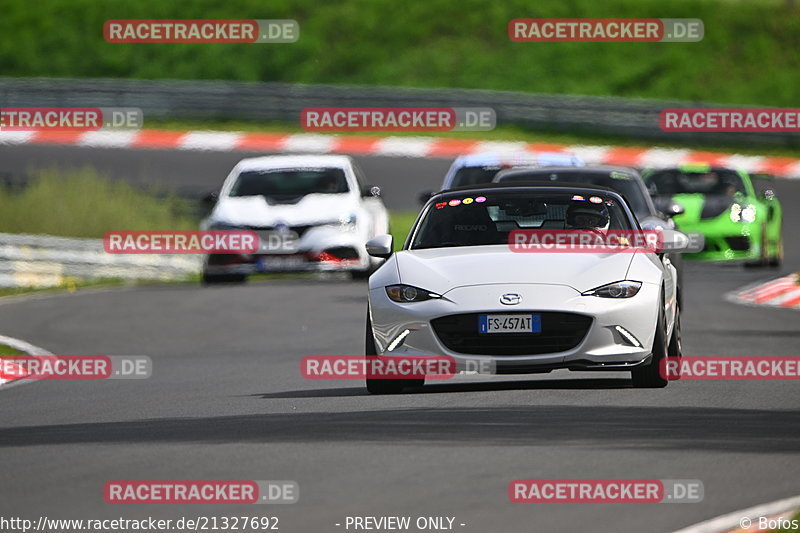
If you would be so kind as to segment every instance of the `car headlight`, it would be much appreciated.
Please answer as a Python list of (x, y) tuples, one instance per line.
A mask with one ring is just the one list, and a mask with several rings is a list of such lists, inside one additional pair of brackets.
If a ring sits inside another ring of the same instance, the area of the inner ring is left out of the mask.
[(637, 294), (641, 288), (642, 282), (625, 280), (608, 284), (582, 293), (583, 296), (595, 296), (605, 298), (629, 298)]
[(221, 221), (213, 221), (209, 226), (209, 230), (237, 230), (242, 229), (242, 226), (237, 225)]
[(386, 293), (391, 300), (400, 303), (406, 303), (423, 301), (441, 298), (441, 295), (413, 286), (402, 284), (397, 284), (395, 285), (386, 286)]
[(335, 220), (321, 224), (323, 226), (338, 229), (345, 231), (351, 231), (355, 229), (357, 224), (358, 219), (356, 214), (352, 213), (347, 213), (340, 216)]
[(730, 219), (734, 222), (740, 222), (751, 223), (755, 221), (757, 211), (755, 206), (751, 204), (743, 207), (741, 204), (735, 203), (731, 206), (730, 213)]

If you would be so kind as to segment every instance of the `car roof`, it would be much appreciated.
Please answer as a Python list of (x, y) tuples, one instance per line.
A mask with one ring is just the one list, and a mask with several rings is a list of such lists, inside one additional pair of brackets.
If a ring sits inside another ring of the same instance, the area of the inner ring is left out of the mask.
[(307, 167), (325, 167), (342, 168), (349, 167), (352, 163), (351, 157), (344, 155), (312, 154), (297, 154), (295, 155), (286, 155), (264, 156), (243, 159), (236, 165), (240, 171), (269, 169)]
[(452, 194), (461, 194), (465, 192), (471, 192), (492, 191), (508, 189), (528, 189), (532, 188), (543, 189), (548, 189), (562, 191), (594, 191), (602, 193), (610, 193), (616, 196), (621, 196), (618, 192), (613, 189), (604, 186), (583, 184), (556, 185), (552, 182), (538, 181), (516, 181), (510, 182), (491, 183), (478, 185), (463, 186), (440, 191), (434, 194), (431, 198)]
[(690, 173), (702, 173), (718, 171), (726, 171), (749, 174), (748, 172), (743, 169), (738, 167), (728, 166), (713, 165), (709, 163), (697, 162), (692, 162), (679, 165), (667, 166), (649, 167), (644, 170), (649, 175), (655, 172), (666, 171), (676, 171)]
[(562, 161), (566, 163), (573, 162), (583, 162), (574, 154), (558, 152), (535, 152), (519, 151), (506, 153), (494, 152), (480, 152), (461, 155), (454, 161), (453, 166), (464, 167), (474, 166), (493, 165), (505, 163), (516, 163), (520, 164), (529, 163), (535, 163), (545, 160)]
[(536, 168), (515, 168), (505, 169), (501, 171), (495, 176), (495, 180), (501, 179), (510, 176), (533, 174), (541, 175), (550, 172), (569, 172), (587, 174), (608, 175), (613, 172), (617, 172), (629, 174), (633, 176), (640, 176), (637, 170), (628, 167), (604, 165), (592, 165), (590, 166), (582, 166), (578, 167), (572, 166), (552, 166)]

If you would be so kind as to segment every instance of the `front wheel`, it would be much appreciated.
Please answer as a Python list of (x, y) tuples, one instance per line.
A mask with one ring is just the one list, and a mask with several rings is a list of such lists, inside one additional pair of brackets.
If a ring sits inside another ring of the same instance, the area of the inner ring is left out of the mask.
[(770, 258), (768, 252), (768, 246), (767, 229), (766, 225), (762, 225), (761, 230), (761, 247), (760, 257), (756, 260), (745, 263), (745, 266), (753, 268), (761, 267), (765, 267), (770, 265)]
[(770, 257), (769, 264), (770, 267), (779, 267), (782, 265), (784, 256), (784, 248), (782, 235), (778, 237), (778, 241), (775, 246), (775, 251), (774, 255)]
[(660, 305), (654, 341), (653, 343), (652, 356), (650, 363), (642, 367), (636, 368), (631, 371), (633, 384), (634, 388), (662, 388), (667, 386), (668, 382), (661, 374), (660, 370), (661, 362), (668, 356), (668, 347), (666, 337), (666, 326), (663, 309), (663, 305)]

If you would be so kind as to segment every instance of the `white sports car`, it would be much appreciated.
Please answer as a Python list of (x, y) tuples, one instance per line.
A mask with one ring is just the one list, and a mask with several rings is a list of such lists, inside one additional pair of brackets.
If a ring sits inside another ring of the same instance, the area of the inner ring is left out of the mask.
[[(664, 387), (667, 383), (658, 370), (662, 358), (681, 356), (680, 311), (676, 297), (676, 271), (665, 254), (639, 251), (635, 253), (599, 252), (517, 253), (509, 245), (509, 232), (522, 229), (609, 229), (638, 232), (639, 224), (622, 196), (605, 187), (576, 185), (538, 186), (513, 183), (459, 188), (437, 194), (423, 207), (402, 250), (392, 254), (392, 238), (386, 234), (366, 243), (370, 254), (388, 259), (370, 278), (366, 334), (366, 356), (450, 356), (463, 369), (469, 361), (488, 363), (496, 374), (546, 372), (554, 369), (631, 371), (635, 387)], [(420, 385), (420, 380), (367, 379), (367, 389), (373, 393), (400, 392), (404, 387)]]
[(251, 158), (240, 161), (225, 180), (212, 212), (201, 224), (201, 229), (216, 230), (255, 230), (261, 238), (260, 251), (255, 254), (212, 254), (206, 257), (203, 268), (203, 280), (207, 283), (222, 281), (243, 281), (247, 274), (263, 272), (298, 271), (348, 271), (355, 277), (366, 277), (380, 262), (366, 254), (364, 245), (370, 238), (388, 232), (388, 213), (380, 197), (380, 189), (367, 185), (362, 172), (350, 157), (342, 155), (291, 155)]

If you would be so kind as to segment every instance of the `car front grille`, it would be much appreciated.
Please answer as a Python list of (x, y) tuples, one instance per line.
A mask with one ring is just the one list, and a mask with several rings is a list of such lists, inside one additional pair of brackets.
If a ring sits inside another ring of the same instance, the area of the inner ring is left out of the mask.
[[(265, 238), (272, 232), (276, 231), (273, 226), (245, 226), (244, 229), (255, 231), (259, 234), (260, 237)], [(287, 229), (296, 233), (300, 237), (310, 229), (316, 226), (313, 225), (299, 225), (295, 226), (289, 226)]]
[(737, 251), (746, 251), (750, 249), (750, 239), (746, 236), (739, 236), (735, 237), (728, 237), (725, 239), (728, 245), (732, 250)]
[(441, 342), (451, 351), (464, 354), (505, 356), (546, 354), (570, 350), (579, 345), (587, 334), (592, 322), (592, 317), (573, 313), (532, 311), (521, 313), (509, 313), (522, 315), (539, 314), (541, 318), (541, 333), (504, 333), (482, 334), (478, 333), (479, 315), (484, 313), (473, 313), (450, 315), (432, 320), (433, 330)]

